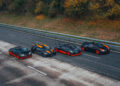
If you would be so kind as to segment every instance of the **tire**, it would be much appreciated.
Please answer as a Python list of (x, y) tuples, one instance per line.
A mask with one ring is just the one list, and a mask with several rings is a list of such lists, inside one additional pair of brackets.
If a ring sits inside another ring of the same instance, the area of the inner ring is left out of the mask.
[(110, 50), (109, 51), (108, 49), (107, 54), (110, 54)]
[(52, 54), (56, 55), (56, 51), (55, 53)]
[(70, 56), (72, 54), (69, 52), (67, 52), (67, 55)]
[(58, 50), (59, 49), (55, 48), (55, 51), (58, 52)]
[(41, 56), (46, 57), (48, 57), (46, 55), (42, 53)]
[(81, 48), (82, 51), (85, 51), (85, 49), (83, 45)]
[(12, 54), (10, 53), (13, 53), (9, 51), (9, 55), (12, 56)]
[(18, 59), (20, 59), (20, 57), (18, 56), (15, 57)]
[(96, 54), (100, 55), (100, 51), (98, 50), (96, 50)]
[(33, 49), (34, 47), (31, 48), (32, 53), (35, 53), (35, 49)]

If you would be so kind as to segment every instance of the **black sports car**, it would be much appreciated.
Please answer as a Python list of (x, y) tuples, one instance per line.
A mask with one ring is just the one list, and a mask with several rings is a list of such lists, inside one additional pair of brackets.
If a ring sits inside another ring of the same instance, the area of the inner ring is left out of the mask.
[(31, 49), (32, 52), (42, 56), (45, 57), (53, 56), (56, 55), (56, 51), (50, 47), (44, 44), (41, 44), (37, 43), (33, 45)]
[(9, 49), (9, 55), (14, 56), (19, 59), (25, 59), (31, 57), (32, 57), (32, 52), (26, 48), (22, 47), (17, 47)]
[(69, 56), (77, 56), (82, 54), (82, 51), (80, 47), (72, 44), (57, 44), (55, 48), (56, 52), (59, 52), (65, 54)]
[(82, 50), (84, 51), (88, 51), (93, 52), (97, 54), (109, 54), (110, 52), (110, 48), (106, 45), (100, 43), (92, 42), (84, 42), (81, 47)]

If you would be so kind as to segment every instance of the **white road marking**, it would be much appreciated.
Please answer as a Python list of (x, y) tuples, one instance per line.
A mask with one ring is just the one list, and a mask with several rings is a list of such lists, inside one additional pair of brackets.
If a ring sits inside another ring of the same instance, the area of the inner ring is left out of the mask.
[[(34, 55), (32, 56), (36, 58), (27, 59), (24, 61), (31, 64), (32, 65), (31, 67), (30, 65), (26, 67), (29, 68), (36, 72), (37, 73), (38, 73), (42, 76), (47, 76), (50, 72), (51, 76), (52, 74), (57, 76), (57, 80), (58, 79), (65, 80), (71, 80), (68, 82), (72, 82), (73, 81), (81, 83), (87, 86), (96, 86), (100, 84), (104, 86), (110, 86), (112, 84), (117, 82), (117, 80), (110, 79), (104, 76), (102, 76), (96, 73), (87, 70), (76, 66), (74, 66), (68, 63), (59, 61), (59, 60), (51, 58), (44, 58), (37, 55)], [(7, 54), (8, 52), (7, 50), (10, 48), (7, 46), (11, 46), (10, 42), (9, 45), (5, 46), (1, 45), (3, 46), (0, 46), (2, 49), (2, 53), (3, 51), (4, 50)], [(101, 64), (100, 62), (98, 63), (86, 58), (79, 58), (82, 59), (90, 61), (88, 62), (93, 62), (97, 64), (100, 64), (101, 66), (105, 66), (108, 67), (110, 66), (102, 65)], [(35, 68), (45, 68), (49, 73), (47, 74)], [(116, 70), (116, 68), (110, 67), (110, 69)], [(7, 42), (3, 43), (6, 44), (6, 43)], [(60, 75), (58, 74), (59, 72), (60, 74)], [(1, 44), (1, 40), (0, 42)], [(56, 74), (57, 72), (57, 75)]]
[(29, 68), (36, 71), (37, 72), (38, 72), (43, 75), (46, 76), (47, 76), (47, 74), (31, 66), (26, 66)]
[(100, 57), (95, 56), (87, 54), (83, 54), (83, 55), (92, 57), (98, 59), (100, 59)]
[[(25, 32), (23, 33), (29, 33), (34, 36), (39, 36), (51, 39), (58, 41), (56, 40), (66, 42), (79, 45), (81, 46), (82, 44), (81, 43), (77, 43), (70, 41), (63, 40), (58, 38), (49, 37), (41, 35), (35, 34), (29, 32)], [(120, 52), (118, 51), (111, 50), (112, 52), (119, 53), (120, 55)], [(19, 30), (10, 30), (13, 31), (23, 32), (23, 31)]]

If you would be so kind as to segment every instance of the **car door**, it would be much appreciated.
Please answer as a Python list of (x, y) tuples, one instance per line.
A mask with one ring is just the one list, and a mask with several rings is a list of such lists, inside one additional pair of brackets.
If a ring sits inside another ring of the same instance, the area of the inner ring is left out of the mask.
[(67, 54), (65, 53), (67, 53), (66, 48), (65, 46), (61, 46), (60, 50), (58, 51), (61, 53)]
[(13, 49), (13, 54), (17, 55), (17, 50), (15, 49)]
[(90, 43), (89, 45), (88, 43), (88, 49), (90, 52), (94, 52), (94, 44)]
[(66, 48), (67, 47), (63, 46), (62, 45), (61, 50), (66, 52)]

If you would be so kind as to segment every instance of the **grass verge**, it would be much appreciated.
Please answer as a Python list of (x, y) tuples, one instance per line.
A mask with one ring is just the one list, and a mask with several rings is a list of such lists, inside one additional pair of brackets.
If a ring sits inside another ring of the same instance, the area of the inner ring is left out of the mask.
[(81, 20), (73, 19), (75, 20), (68, 18), (59, 17), (53, 18), (49, 18), (44, 16), (43, 18), (39, 18), (31, 15), (17, 15), (2, 13), (0, 13), (0, 23), (12, 24), (13, 25), (22, 26), (27, 27), (40, 29), (45, 30), (57, 32), (70, 34), (79, 36), (95, 38), (105, 40), (111, 41), (120, 42), (120, 21), (116, 20)]

